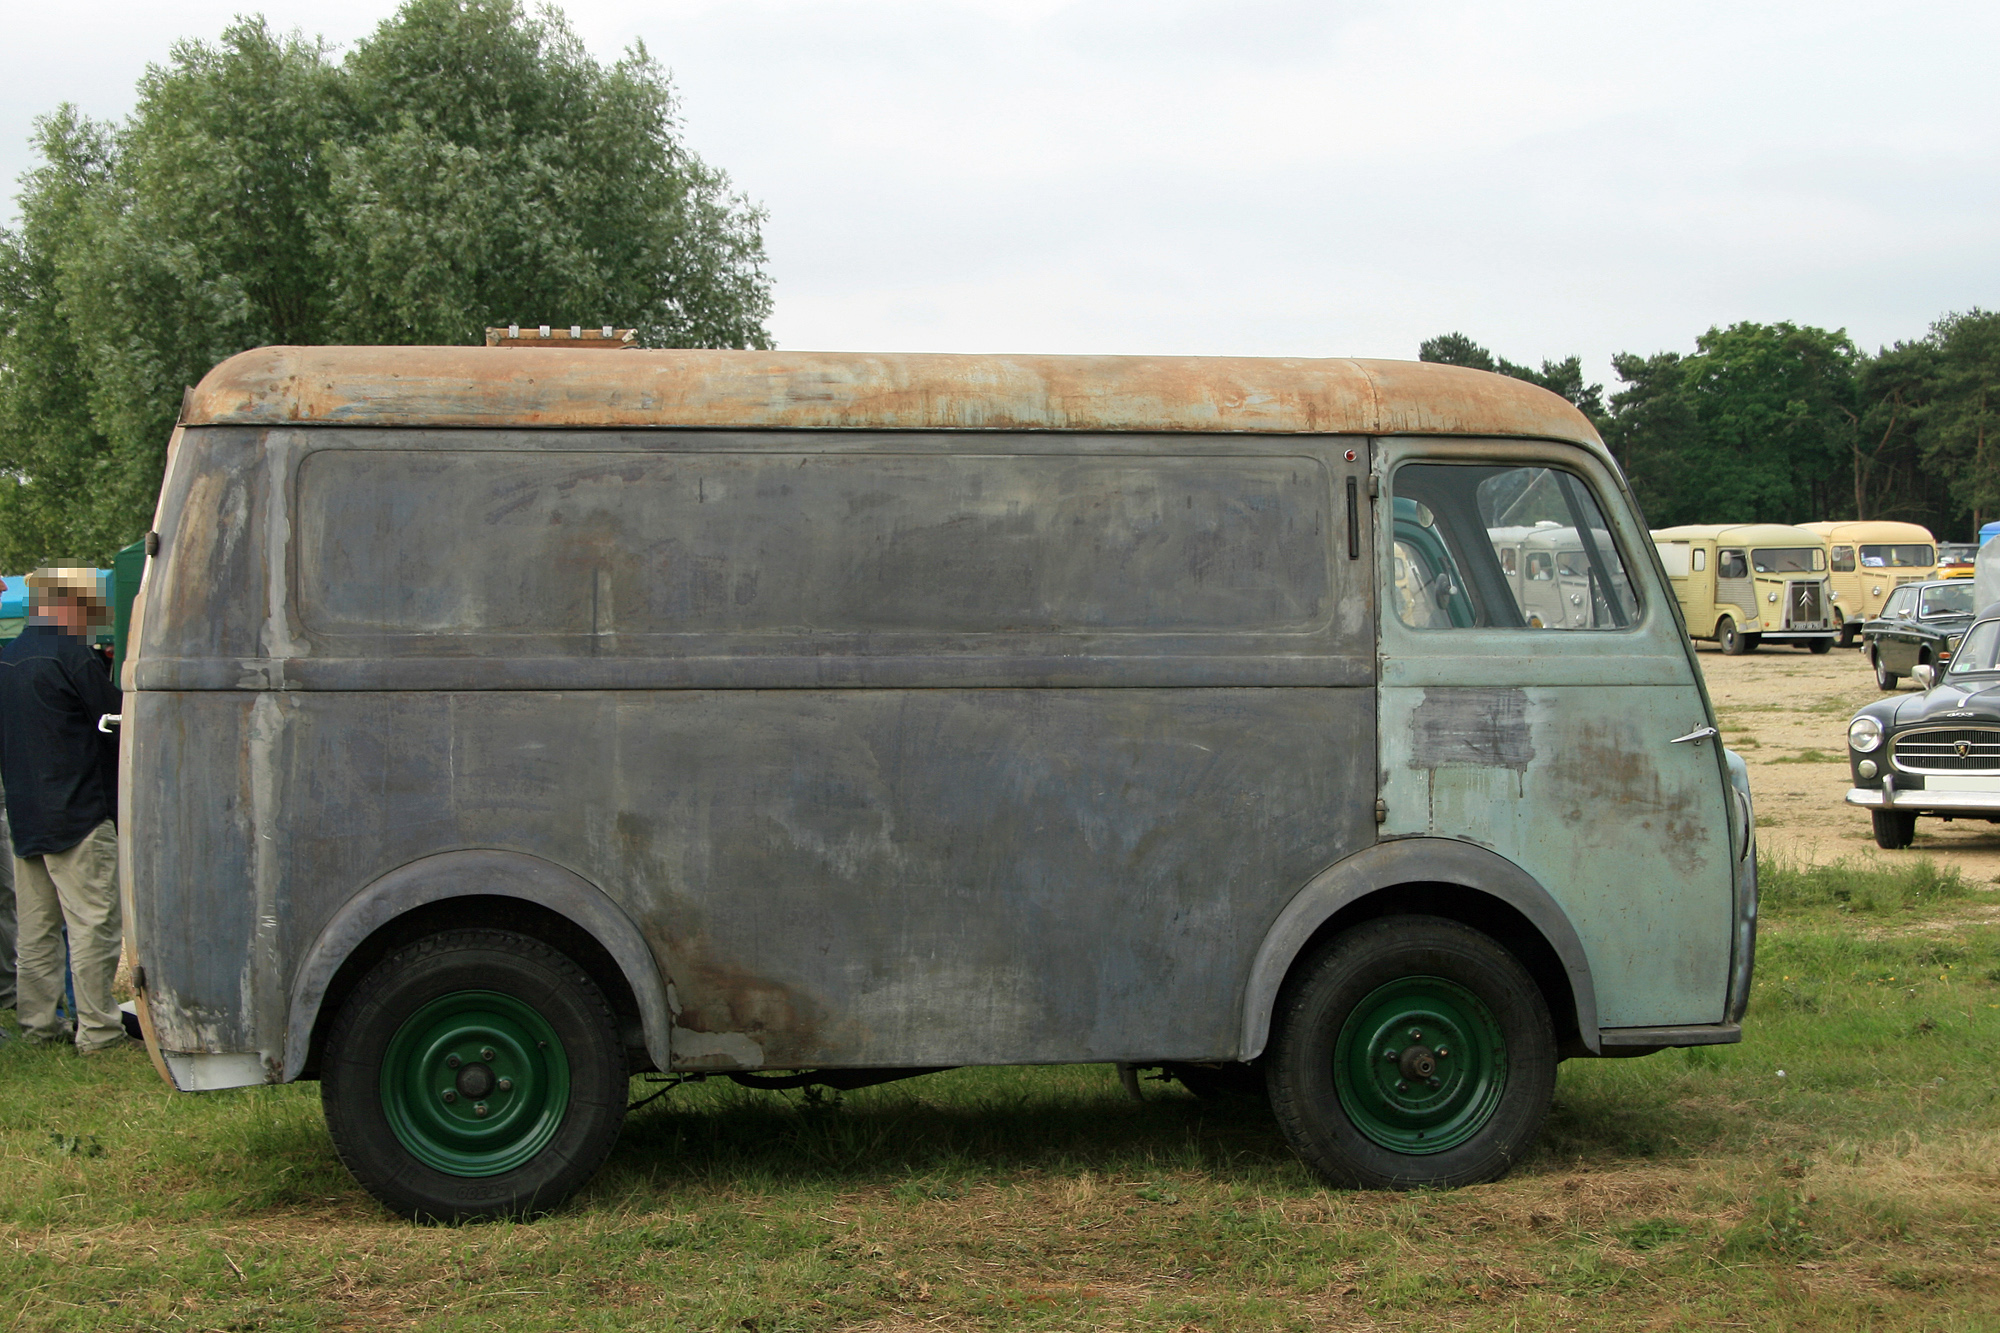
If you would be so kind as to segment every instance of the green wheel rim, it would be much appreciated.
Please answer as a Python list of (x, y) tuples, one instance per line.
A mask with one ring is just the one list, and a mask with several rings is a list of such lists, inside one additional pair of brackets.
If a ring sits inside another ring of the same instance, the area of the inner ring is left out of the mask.
[(523, 1165), (546, 1147), (563, 1121), (570, 1095), (570, 1071), (565, 1051), (552, 1026), (533, 1007), (509, 995), (488, 991), (459, 991), (428, 1002), (400, 1026), (388, 1044), (381, 1065), (380, 1095), (385, 1116), (398, 1141), (423, 1165), (455, 1177), (495, 1176)]
[(1396, 1152), (1420, 1156), (1446, 1151), (1471, 1139), (1490, 1121), (1506, 1085), (1507, 1057), (1504, 1035), (1488, 1007), (1468, 989), (1444, 978), (1416, 975), (1387, 983), (1368, 995), (1351, 1013), (1340, 1032), (1334, 1055), (1334, 1079), (1339, 1101), (1355, 1128), (1374, 1143)]

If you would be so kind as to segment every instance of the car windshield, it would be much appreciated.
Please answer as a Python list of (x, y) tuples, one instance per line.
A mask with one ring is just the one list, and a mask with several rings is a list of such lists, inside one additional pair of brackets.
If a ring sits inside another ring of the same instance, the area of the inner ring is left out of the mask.
[(1819, 547), (1804, 548), (1760, 548), (1752, 551), (1752, 561), (1755, 569), (1759, 574), (1809, 572), (1824, 566), (1824, 549)]
[(1933, 547), (1921, 544), (1901, 545), (1864, 545), (1860, 547), (1861, 562), (1865, 568), (1923, 568), (1933, 565)]
[(1987, 620), (1976, 623), (1968, 630), (1950, 664), (1949, 674), (1955, 676), (1992, 672), (2000, 669), (2000, 662), (1996, 662), (1996, 650), (2000, 650), (2000, 620)]
[(1925, 617), (1972, 614), (1974, 610), (1973, 601), (1974, 588), (1969, 584), (1958, 584), (1924, 588), (1921, 595), (1920, 616)]

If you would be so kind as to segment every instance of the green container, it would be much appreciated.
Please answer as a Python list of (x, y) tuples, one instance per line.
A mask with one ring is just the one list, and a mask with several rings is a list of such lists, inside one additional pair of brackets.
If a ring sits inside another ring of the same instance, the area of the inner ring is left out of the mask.
[(145, 542), (143, 538), (121, 549), (114, 558), (112, 586), (114, 655), (111, 668), (113, 681), (122, 685), (121, 676), (133, 606), (145, 568), (146, 558)]

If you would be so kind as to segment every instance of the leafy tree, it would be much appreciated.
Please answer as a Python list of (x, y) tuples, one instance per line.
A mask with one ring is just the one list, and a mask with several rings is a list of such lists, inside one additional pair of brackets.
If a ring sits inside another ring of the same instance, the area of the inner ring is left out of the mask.
[(1556, 393), (1574, 405), (1596, 424), (1605, 416), (1601, 384), (1585, 384), (1579, 357), (1572, 356), (1561, 362), (1542, 361), (1540, 372), (1497, 356), (1462, 333), (1454, 332), (1426, 340), (1420, 346), (1418, 359), (1428, 362), (1462, 366), (1505, 375), (1532, 383)]
[(2000, 511), (2000, 313), (1974, 309), (1966, 313), (1947, 315), (1934, 324), (1928, 340), (1937, 359), (1934, 391), (1923, 447), (1924, 461), (1949, 476), (1952, 496), (1972, 511), (1975, 529), (1981, 517)]
[(1602, 434), (1626, 474), (1642, 511), (1656, 527), (1698, 520), (1699, 510), (1684, 497), (1689, 476), (1686, 461), (1702, 452), (1701, 424), (1695, 401), (1687, 391), (1684, 358), (1670, 351), (1645, 357), (1623, 352), (1612, 357), (1614, 370), (1627, 387), (1613, 394)]
[(0, 566), (58, 557), (102, 560), (146, 526), (180, 392), (216, 362), (247, 347), (276, 343), (475, 343), (486, 325), (513, 322), (632, 326), (644, 345), (767, 347), (770, 291), (761, 242), (762, 213), (680, 143), (669, 78), (640, 46), (608, 68), (593, 61), (554, 10), (530, 18), (516, 0), (412, 0), (337, 65), (320, 42), (272, 34), (261, 20), (238, 21), (216, 45), (183, 41), (141, 81), (138, 109), (118, 128), (88, 123), (67, 106), (37, 124), (42, 164), (24, 178), (21, 227), (0, 237), (0, 468), (18, 481), (0, 485)]

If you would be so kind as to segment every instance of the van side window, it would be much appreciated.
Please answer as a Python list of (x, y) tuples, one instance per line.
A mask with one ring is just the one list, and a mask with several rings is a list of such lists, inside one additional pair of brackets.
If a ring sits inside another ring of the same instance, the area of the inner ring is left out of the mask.
[(1718, 552), (1718, 578), (1725, 580), (1747, 578), (1749, 574), (1748, 564), (1744, 552), (1740, 550), (1726, 550)]
[[(1393, 478), (1396, 559), (1394, 601), (1400, 621), (1415, 628), (1516, 628), (1621, 629), (1637, 622), (1638, 596), (1590, 488), (1576, 475), (1551, 467), (1415, 463), (1398, 468)], [(1517, 584), (1505, 556), (1517, 551), (1522, 578)]]
[(1704, 571), (1707, 565), (1706, 550), (1702, 548), (1697, 548), (1692, 553), (1692, 569), (1697, 572)]
[(1856, 568), (1855, 549), (1852, 545), (1837, 545), (1832, 548), (1832, 559), (1831, 568), (1833, 572), (1854, 572)]

